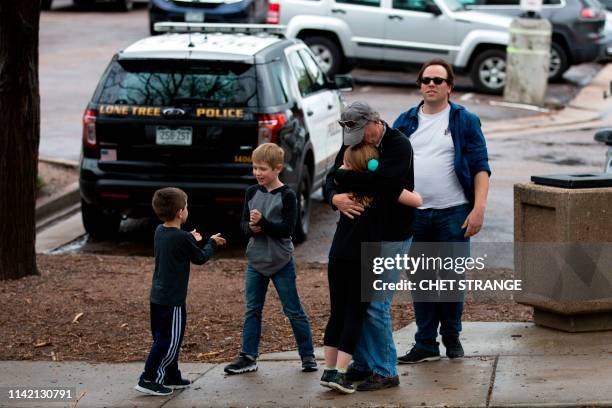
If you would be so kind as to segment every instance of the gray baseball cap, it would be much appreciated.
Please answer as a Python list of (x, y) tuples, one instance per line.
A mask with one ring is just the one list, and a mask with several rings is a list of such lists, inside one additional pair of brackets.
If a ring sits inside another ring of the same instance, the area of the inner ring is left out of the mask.
[(364, 137), (364, 133), (365, 127), (369, 122), (377, 120), (379, 116), (366, 102), (357, 101), (348, 105), (341, 114), (341, 119), (339, 122), (343, 129), (343, 140), (345, 145), (352, 146), (361, 143)]

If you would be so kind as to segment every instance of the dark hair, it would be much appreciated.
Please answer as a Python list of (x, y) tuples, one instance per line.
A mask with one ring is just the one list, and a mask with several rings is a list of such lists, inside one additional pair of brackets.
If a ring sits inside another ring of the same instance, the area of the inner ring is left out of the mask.
[(172, 187), (168, 187), (157, 190), (154, 194), (152, 201), (152, 206), (158, 218), (165, 222), (174, 220), (177, 215), (177, 212), (182, 209), (187, 205), (187, 194), (181, 189)]
[(454, 73), (452, 67), (448, 62), (443, 59), (439, 58), (435, 58), (424, 63), (420, 70), (417, 79), (417, 83), (420, 87), (423, 73), (427, 67), (434, 65), (438, 65), (443, 67), (447, 73), (447, 82), (450, 86), (454, 86)]

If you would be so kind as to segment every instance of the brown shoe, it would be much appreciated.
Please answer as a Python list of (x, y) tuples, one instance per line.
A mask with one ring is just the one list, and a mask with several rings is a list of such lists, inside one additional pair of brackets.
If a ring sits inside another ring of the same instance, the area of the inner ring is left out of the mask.
[(374, 372), (370, 377), (356, 387), (357, 391), (374, 391), (394, 387), (399, 386), (399, 376), (387, 377), (382, 376)]

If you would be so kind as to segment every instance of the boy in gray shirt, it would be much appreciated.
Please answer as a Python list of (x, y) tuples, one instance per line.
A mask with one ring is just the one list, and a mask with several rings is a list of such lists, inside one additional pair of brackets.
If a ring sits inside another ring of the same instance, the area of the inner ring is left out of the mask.
[(301, 304), (296, 286), (295, 264), (293, 258), (293, 245), (291, 240), (297, 217), (297, 201), (295, 193), (278, 179), (283, 167), (284, 152), (278, 145), (271, 143), (264, 143), (254, 150), (252, 155), (253, 173), (259, 183), (247, 188), (241, 224), (242, 231), (250, 237), (246, 252), (248, 263), (245, 286), (245, 299), (246, 307), (242, 338), (242, 351), (234, 361), (225, 367), (224, 371), (229, 374), (239, 374), (257, 370), (257, 359), (261, 330), (262, 312), (270, 279), (277, 290), (284, 312), (291, 324), (302, 363), (302, 371), (315, 371), (317, 367), (313, 348), (310, 324)]

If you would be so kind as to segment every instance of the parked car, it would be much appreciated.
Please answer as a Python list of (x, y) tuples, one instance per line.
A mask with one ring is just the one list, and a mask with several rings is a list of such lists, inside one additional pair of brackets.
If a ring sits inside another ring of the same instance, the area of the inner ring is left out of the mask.
[(222, 23), (260, 23), (265, 22), (268, 10), (268, 0), (149, 0), (149, 26), (151, 35), (155, 35), (154, 26), (155, 22), (190, 22), (201, 23), (205, 22)]
[(405, 69), (408, 65), (419, 65), (434, 57), (444, 57), (459, 70), (468, 70), (478, 91), (500, 93), (505, 85), (505, 50), (509, 40), (508, 29), (511, 21), (509, 17), (492, 15), (466, 9), (456, 0), (281, 0), (275, 0), (271, 8), (278, 17), (275, 22), (287, 25), (287, 36), (301, 39), (309, 45), (329, 75), (346, 72), (357, 64), (363, 66)]
[(604, 39), (605, 47), (602, 53), (602, 60), (606, 61), (612, 60), (612, 0), (602, 0), (602, 4), (606, 10), (606, 21), (604, 29), (605, 41)]
[[(74, 5), (78, 6), (82, 6), (89, 5), (96, 3), (114, 3), (119, 10), (124, 11), (128, 11), (132, 10), (134, 2), (138, 2), (138, 0), (72, 0)], [(53, 0), (41, 0), (41, 10), (50, 10), (52, 6)]]
[(608, 146), (608, 149), (604, 166), (604, 172), (612, 174), (612, 128), (606, 128), (600, 130), (595, 134), (594, 139), (597, 141), (604, 143)]
[[(550, 21), (552, 25), (552, 37), (549, 79), (555, 81), (560, 80), (565, 72), (573, 65), (596, 60), (600, 55), (604, 39), (603, 29), (605, 22), (605, 12), (601, 5), (595, 0), (544, 0), (540, 15)], [(469, 9), (490, 13), (501, 14), (511, 16), (518, 16), (522, 13), (519, 0), (459, 0)]]
[(245, 189), (255, 182), (251, 166), (251, 152), (259, 143), (275, 142), (285, 150), (285, 167), (281, 175), (282, 180), (296, 191), (298, 199), (298, 222), (296, 228), (296, 242), (305, 239), (308, 231), (311, 192), (321, 187), (342, 143), (342, 133), (338, 122), (342, 105), (341, 88), (351, 89), (351, 77), (336, 77), (336, 82), (330, 82), (318, 65), (314, 56), (302, 41), (285, 38), (278, 29), (253, 25), (158, 23), (159, 29), (174, 31), (201, 31), (193, 34), (170, 33), (141, 40), (115, 55), (102, 76), (83, 117), (82, 158), (80, 164), (80, 185), (83, 223), (87, 232), (94, 237), (108, 237), (117, 232), (122, 216), (135, 217), (152, 215), (150, 200), (156, 188), (174, 186), (184, 189), (190, 196), (189, 208), (212, 217), (241, 214)]

